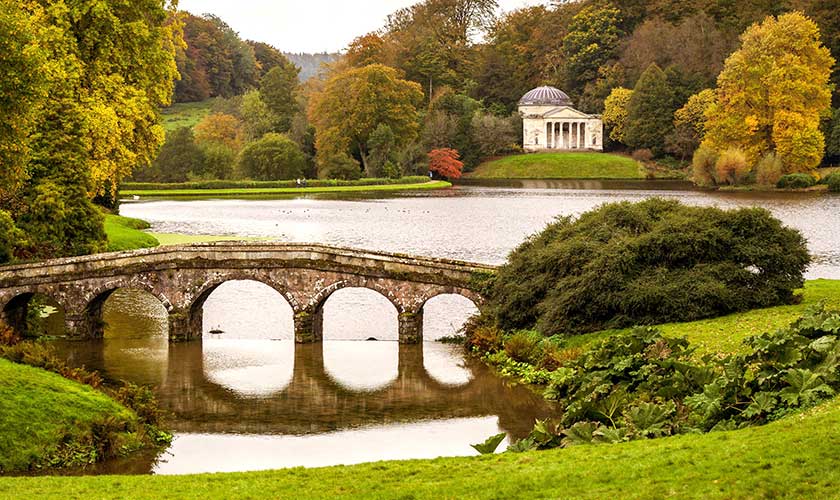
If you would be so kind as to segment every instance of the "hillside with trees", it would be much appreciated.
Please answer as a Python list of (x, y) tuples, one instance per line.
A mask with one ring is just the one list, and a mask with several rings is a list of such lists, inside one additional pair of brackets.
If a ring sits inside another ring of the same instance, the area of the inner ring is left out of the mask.
[[(216, 97), (212, 112), (236, 116), (250, 142), (267, 133), (284, 133), (296, 143), (307, 160), (304, 175), (325, 177), (394, 176), (428, 173), (428, 152), (441, 149), (455, 149), (467, 173), (489, 159), (521, 152), (521, 120), (516, 110), (519, 97), (536, 86), (550, 85), (563, 89), (583, 112), (604, 114), (609, 150), (626, 153), (643, 162), (683, 170), (695, 160), (693, 176), (698, 183), (714, 185), (753, 183), (776, 184), (784, 175), (805, 172), (840, 159), (839, 73), (833, 61), (840, 55), (840, 23), (826, 3), (813, 0), (726, 2), (722, 0), (662, 0), (553, 2), (500, 14), (496, 0), (426, 0), (393, 13), (379, 30), (358, 36), (340, 55), (283, 54), (267, 44), (241, 41), (222, 21), (211, 16), (185, 18), (186, 60), (179, 58), (182, 77), (175, 100)], [(810, 108), (783, 117), (773, 109), (797, 107), (794, 96), (769, 98), (752, 104), (768, 111), (757, 121), (776, 120), (777, 130), (808, 129), (809, 139), (790, 133), (758, 145), (750, 143), (774, 135), (769, 124), (749, 138), (725, 125), (747, 118), (726, 103), (727, 88), (743, 84), (786, 91), (806, 80), (813, 83), (799, 92)], [(733, 82), (728, 75), (737, 73), (737, 57), (770, 71), (787, 58), (803, 58), (797, 73), (773, 81)], [(399, 81), (416, 84), (415, 91), (378, 99), (362, 89)], [(233, 165), (223, 169), (205, 167), (179, 173), (179, 179), (204, 178), (217, 172), (236, 177), (245, 175)], [(287, 77), (280, 91), (287, 98), (268, 98), (265, 77), (277, 66)], [(761, 54), (750, 48), (779, 30), (788, 30), (773, 54)], [(791, 141), (802, 141), (798, 154), (808, 158), (792, 158)], [(410, 121), (393, 130), (397, 115)], [(344, 94), (355, 96), (350, 108), (340, 97)], [(374, 73), (356, 83), (353, 74)], [(235, 148), (227, 154), (231, 165), (239, 151)], [(330, 117), (342, 113), (341, 128)], [(289, 77), (298, 68), (299, 86)], [(203, 45), (211, 32), (216, 44)], [(796, 16), (770, 17), (796, 11)], [(142, 179), (162, 180), (151, 173)]]

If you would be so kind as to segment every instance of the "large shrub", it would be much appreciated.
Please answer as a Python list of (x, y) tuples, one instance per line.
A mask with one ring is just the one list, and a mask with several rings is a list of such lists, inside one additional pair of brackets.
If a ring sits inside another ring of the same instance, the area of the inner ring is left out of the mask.
[(268, 133), (259, 140), (248, 144), (241, 152), (239, 160), (240, 175), (255, 180), (281, 180), (298, 178), (303, 176), (303, 172), (306, 165), (305, 158), (298, 145), (286, 136), (275, 133)]
[(769, 153), (760, 160), (756, 166), (756, 183), (763, 186), (775, 186), (782, 176), (783, 174), (783, 163), (775, 154)]
[(694, 182), (700, 186), (714, 186), (716, 182), (715, 177), (715, 169), (718, 158), (717, 152), (707, 147), (701, 146), (695, 151), (692, 162), (693, 178)]
[(777, 187), (781, 189), (804, 189), (812, 187), (816, 185), (816, 181), (814, 177), (809, 174), (800, 173), (796, 174), (790, 174), (782, 176), (777, 183)]
[(720, 184), (727, 184), (734, 185), (743, 184), (747, 179), (750, 172), (750, 168), (745, 154), (741, 151), (737, 149), (728, 149), (721, 154), (715, 165), (717, 182)]
[(834, 173), (825, 178), (823, 181), (828, 187), (828, 190), (831, 192), (840, 193), (840, 173)]
[(517, 248), (499, 272), (491, 291), (487, 310), (504, 330), (536, 328), (545, 335), (575, 334), (613, 327), (695, 320), (755, 308), (796, 302), (794, 291), (803, 285), (803, 273), (810, 260), (804, 238), (797, 230), (786, 228), (766, 210), (755, 208), (726, 211), (715, 208), (688, 207), (676, 201), (651, 199), (636, 204), (625, 202), (605, 205), (574, 220), (570, 217), (561, 218)]

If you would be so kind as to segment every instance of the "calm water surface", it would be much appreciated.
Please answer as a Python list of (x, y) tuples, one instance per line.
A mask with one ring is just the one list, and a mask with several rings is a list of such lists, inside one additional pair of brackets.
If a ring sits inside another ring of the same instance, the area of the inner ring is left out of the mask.
[[(324, 307), (324, 344), (295, 346), (291, 307), (271, 288), (256, 282), (230, 282), (217, 289), (205, 304), (203, 341), (169, 346), (165, 309), (152, 297), (136, 291), (120, 290), (108, 300), (104, 313), (108, 326), (104, 341), (57, 344), (70, 362), (102, 370), (108, 377), (153, 385), (163, 406), (173, 415), (169, 424), (177, 435), (173, 445), (162, 457), (139, 457), (107, 464), (93, 472), (178, 474), (356, 463), (377, 460), (475, 454), (469, 445), (503, 431), (513, 440), (526, 435), (535, 419), (550, 416), (553, 411), (539, 396), (523, 388), (510, 386), (456, 348), (433, 340), (455, 334), (476, 309), (467, 299), (451, 296), (438, 297), (428, 304), (424, 317), (425, 343), (421, 346), (397, 345), (397, 312), (385, 298), (370, 290), (344, 289), (333, 294)], [(682, 189), (681, 185), (657, 185), (668, 189), (650, 189), (651, 184), (527, 183), (522, 188), (461, 186), (445, 191), (377, 197), (240, 200), (161, 201), (123, 204), (121, 214), (151, 221), (154, 232), (259, 237), (296, 242), (312, 242), (501, 264), (509, 251), (558, 215), (577, 215), (606, 202), (661, 196), (696, 205), (730, 207), (759, 206), (769, 209), (786, 224), (802, 231), (815, 258), (807, 277), (840, 279), (840, 196), (797, 194), (707, 193)]]

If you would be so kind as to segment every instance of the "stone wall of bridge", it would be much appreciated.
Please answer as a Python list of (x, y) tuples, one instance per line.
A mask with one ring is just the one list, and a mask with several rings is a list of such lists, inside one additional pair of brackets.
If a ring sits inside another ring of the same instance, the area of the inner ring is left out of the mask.
[(27, 305), (35, 293), (49, 297), (64, 309), (68, 336), (81, 339), (102, 337), (105, 328), (101, 318), (103, 304), (114, 291), (127, 288), (145, 291), (156, 297), (169, 313), (170, 339), (177, 341), (200, 338), (202, 333), (202, 314), (204, 302), (217, 287), (228, 281), (251, 280), (263, 283), (273, 288), (287, 300), (295, 313), (295, 336), (298, 343), (315, 342), (322, 340), (322, 306), (331, 294), (343, 288), (365, 288), (375, 290), (392, 302), (399, 314), (400, 342), (415, 343), (422, 340), (423, 306), (429, 299), (442, 294), (460, 294), (479, 305), (482, 300), (479, 290), (481, 283), (495, 268), (488, 266), (457, 261), (302, 244), (266, 244), (221, 243), (176, 247), (74, 258), (0, 268), (0, 304), (3, 308), (2, 321), (13, 328), (24, 329)]

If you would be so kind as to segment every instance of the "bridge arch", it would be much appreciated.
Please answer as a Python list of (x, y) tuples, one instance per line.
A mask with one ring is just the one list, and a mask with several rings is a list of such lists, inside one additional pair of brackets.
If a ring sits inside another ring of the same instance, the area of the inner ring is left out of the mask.
[(36, 290), (18, 293), (10, 296), (2, 305), (0, 320), (0, 327), (3, 323), (19, 335), (26, 335), (28, 330), (27, 320), (31, 303), (36, 296), (40, 296), (44, 297), (53, 303), (66, 315), (67, 307), (59, 294), (46, 293)]
[(168, 315), (172, 314), (175, 308), (166, 295), (153, 286), (138, 280), (129, 280), (124, 282), (111, 282), (82, 294), (83, 309), (68, 316), (67, 321), (75, 326), (78, 334), (82, 334), (85, 338), (98, 339), (104, 338), (106, 325), (103, 318), (103, 309), (105, 304), (112, 295), (119, 290), (130, 290), (142, 292), (158, 300)]
[(203, 331), (204, 305), (209, 297), (224, 284), (234, 282), (251, 282), (263, 285), (277, 292), (280, 296), (291, 308), (294, 314), (298, 309), (298, 302), (294, 295), (283, 285), (273, 280), (247, 272), (237, 272), (218, 276), (202, 284), (194, 295), (192, 301), (185, 305), (184, 313), (187, 317), (188, 327), (186, 334), (186, 339), (198, 339), (202, 337)]

